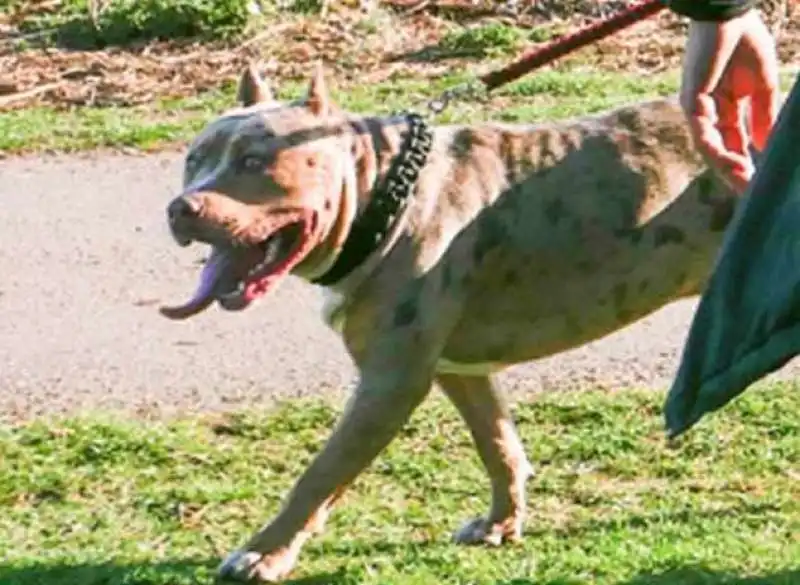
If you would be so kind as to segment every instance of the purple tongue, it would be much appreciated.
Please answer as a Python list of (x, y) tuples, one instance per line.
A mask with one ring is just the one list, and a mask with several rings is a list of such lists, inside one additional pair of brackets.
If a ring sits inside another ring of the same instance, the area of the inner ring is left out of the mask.
[(225, 262), (224, 256), (214, 250), (203, 268), (198, 286), (192, 298), (186, 303), (182, 305), (174, 307), (161, 307), (160, 312), (165, 316), (171, 319), (185, 319), (199, 313), (209, 307), (214, 300), (213, 292)]
[(224, 263), (224, 256), (214, 249), (211, 255), (205, 264), (202, 270), (198, 287), (193, 298), (190, 302), (194, 302), (197, 298), (210, 296), (217, 281), (222, 267)]

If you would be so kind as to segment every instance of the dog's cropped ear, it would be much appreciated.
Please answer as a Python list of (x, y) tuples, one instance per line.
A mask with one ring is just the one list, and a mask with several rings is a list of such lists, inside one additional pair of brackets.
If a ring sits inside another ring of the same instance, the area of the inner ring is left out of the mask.
[(331, 111), (332, 101), (328, 91), (322, 64), (319, 60), (315, 65), (314, 71), (310, 83), (306, 100), (307, 107), (317, 116), (327, 116)]
[(243, 72), (239, 81), (237, 95), (237, 101), (245, 107), (259, 103), (273, 100), (273, 95), (268, 85), (260, 76), (254, 64), (250, 63)]

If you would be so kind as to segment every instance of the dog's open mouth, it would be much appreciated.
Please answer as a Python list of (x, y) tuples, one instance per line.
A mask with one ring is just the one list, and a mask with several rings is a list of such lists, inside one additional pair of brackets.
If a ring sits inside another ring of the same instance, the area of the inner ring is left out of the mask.
[(204, 311), (216, 300), (224, 310), (237, 311), (245, 308), (256, 299), (267, 293), (280, 279), (288, 274), (309, 252), (313, 223), (309, 218), (290, 223), (276, 230), (262, 242), (249, 246), (214, 247), (202, 271), (197, 288), (192, 298), (184, 305), (160, 308), (161, 313), (171, 319), (185, 319)]

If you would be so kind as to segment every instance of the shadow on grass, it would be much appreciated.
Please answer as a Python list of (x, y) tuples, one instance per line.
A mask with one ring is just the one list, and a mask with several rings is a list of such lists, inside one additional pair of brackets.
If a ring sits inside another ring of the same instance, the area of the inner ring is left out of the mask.
[[(800, 570), (789, 570), (776, 573), (758, 576), (743, 577), (733, 574), (714, 571), (699, 567), (686, 567), (659, 573), (645, 573), (626, 581), (618, 582), (614, 585), (796, 585), (800, 584)], [(544, 582), (522, 578), (496, 582), (495, 585), (585, 585), (584, 581), (567, 579)]]
[(191, 583), (199, 571), (205, 570), (210, 574), (216, 565), (210, 560), (205, 562), (190, 560), (159, 563), (141, 563), (127, 564), (121, 563), (73, 564), (63, 563), (29, 565), (24, 567), (10, 567), (0, 564), (0, 585), (112, 585), (133, 584), (140, 585), (172, 582), (176, 584)]
[(486, 51), (478, 49), (450, 49), (442, 47), (440, 44), (432, 44), (416, 50), (400, 53), (393, 54), (386, 57), (386, 63), (440, 63), (454, 59), (467, 59), (478, 60), (482, 58), (486, 55)]
[[(215, 558), (206, 560), (190, 559), (159, 563), (120, 563), (31, 565), (26, 567), (12, 568), (0, 564), (0, 585), (190, 585), (218, 583), (230, 583), (217, 580), (214, 575), (220, 559)], [(342, 570), (336, 573), (325, 573), (297, 579), (285, 581), (285, 585), (336, 585), (337, 583), (352, 582)]]
[[(214, 560), (191, 560), (156, 563), (126, 564), (90, 564), (31, 566), (22, 568), (11, 568), (0, 565), (0, 584), (5, 585), (185, 585), (201, 583), (220, 583), (214, 579), (214, 570), (218, 561)], [(741, 577), (734, 574), (714, 571), (698, 566), (680, 568), (659, 573), (646, 573), (614, 585), (800, 585), (800, 569), (758, 576)], [(359, 581), (343, 569), (335, 573), (326, 573), (285, 581), (285, 585), (336, 585), (351, 584)], [(494, 585), (586, 585), (582, 582), (568, 578), (546, 581), (536, 581), (526, 578), (516, 578), (511, 580), (499, 581)]]
[[(607, 519), (592, 519), (557, 530), (561, 534), (570, 538), (579, 537), (594, 533), (601, 533), (622, 528), (639, 529), (648, 528), (666, 522), (677, 524), (691, 525), (701, 520), (723, 520), (727, 518), (735, 518), (743, 514), (757, 515), (775, 511), (777, 506), (770, 504), (743, 502), (723, 509), (704, 509), (689, 508), (682, 510), (677, 510), (667, 514), (656, 512), (643, 513), (620, 519), (611, 518)], [(538, 528), (526, 527), (524, 533), (525, 539), (553, 533), (553, 528)], [(768, 518), (764, 516), (764, 523), (769, 522)]]

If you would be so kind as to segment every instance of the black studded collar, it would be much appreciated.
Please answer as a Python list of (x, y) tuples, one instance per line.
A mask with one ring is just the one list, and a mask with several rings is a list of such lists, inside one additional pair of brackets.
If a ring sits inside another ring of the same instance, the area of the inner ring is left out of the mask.
[(325, 286), (336, 284), (364, 262), (367, 258), (386, 238), (401, 210), (406, 206), (415, 186), (420, 171), (425, 164), (432, 146), (432, 131), (421, 115), (410, 113), (405, 115), (409, 124), (408, 131), (401, 149), (381, 184), (374, 190), (371, 198), (361, 214), (355, 219), (348, 236), (335, 262), (327, 272), (311, 281), (314, 284)]

